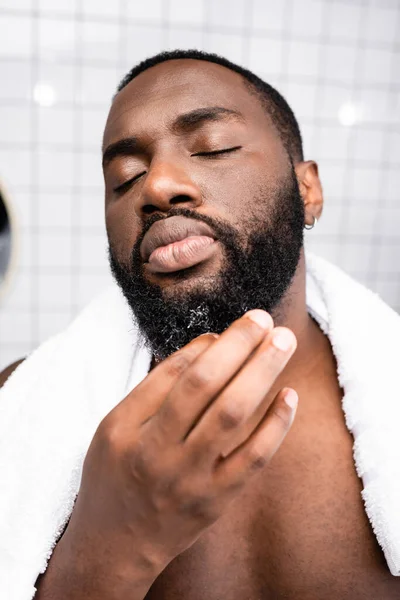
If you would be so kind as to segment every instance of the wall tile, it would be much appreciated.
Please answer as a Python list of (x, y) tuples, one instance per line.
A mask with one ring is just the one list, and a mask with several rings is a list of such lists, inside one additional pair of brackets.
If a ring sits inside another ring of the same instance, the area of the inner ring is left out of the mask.
[(0, 180), (3, 182), (10, 194), (13, 194), (15, 189), (24, 186), (29, 186), (32, 182), (32, 159), (30, 150), (27, 148), (14, 149), (10, 148), (2, 148), (0, 144)]
[(57, 0), (55, 3), (54, 0), (36, 0), (38, 3), (39, 10), (43, 12), (43, 13), (48, 12), (55, 13), (72, 14), (77, 10), (78, 0)]
[(361, 4), (350, 2), (329, 2), (329, 14), (328, 27), (329, 37), (332, 41), (341, 40), (348, 40), (352, 42), (358, 37), (360, 24), (362, 16), (362, 8)]
[(297, 77), (305, 76), (314, 78), (319, 76), (320, 63), (319, 61), (320, 45), (313, 43), (298, 41), (291, 41), (290, 44), (288, 54), (288, 74), (289, 76), (293, 75)]
[(0, 340), (0, 369), (2, 370), (6, 367), (21, 359), (26, 357), (28, 353), (28, 347), (30, 350), (30, 342), (26, 341), (22, 343), (16, 343), (10, 342), (9, 344), (1, 343), (1, 337)]
[(62, 191), (64, 187), (68, 188), (75, 182), (74, 173), (74, 155), (72, 151), (59, 149), (57, 151), (45, 150), (41, 149), (37, 151), (38, 170), (37, 175), (37, 182), (42, 188), (51, 187)]
[(280, 74), (282, 71), (282, 56), (283, 46), (281, 41), (265, 38), (257, 38), (259, 37), (250, 39), (249, 68), (261, 76), (268, 76), (271, 74)]
[(389, 85), (393, 82), (393, 78), (396, 74), (396, 70), (392, 67), (393, 57), (393, 53), (388, 50), (381, 50), (367, 47), (364, 51), (363, 58), (363, 68), (360, 74), (360, 81), (365, 84), (382, 84)]
[(343, 159), (347, 157), (349, 149), (348, 145), (351, 132), (348, 128), (341, 126), (328, 126), (322, 125), (319, 127), (320, 141), (318, 152), (318, 157), (321, 159)]
[(84, 151), (80, 153), (80, 166), (79, 175), (77, 178), (77, 183), (83, 189), (97, 187), (103, 190), (104, 184), (101, 161), (101, 154), (100, 149), (97, 151)]
[(68, 231), (72, 229), (74, 224), (73, 214), (74, 210), (73, 193), (51, 192), (40, 190), (37, 196), (37, 203), (39, 214), (41, 227), (46, 228), (46, 231), (43, 231), (43, 235), (45, 235), (54, 228), (61, 229)]
[(33, 3), (33, 0), (1, 0), (1, 9), (5, 10), (10, 9), (14, 11), (18, 11), (25, 12), (29, 11), (32, 7)]
[(356, 47), (346, 46), (341, 47), (339, 44), (329, 46), (326, 50), (326, 61), (323, 65), (321, 75), (328, 79), (337, 79), (341, 82), (352, 83), (355, 79), (357, 74), (356, 69), (356, 62), (357, 54)]
[(376, 228), (377, 220), (379, 216), (379, 208), (377, 207), (353, 205), (349, 205), (345, 213), (345, 217), (346, 231), (350, 238), (354, 235), (362, 234), (363, 235), (374, 235)]
[(393, 131), (388, 133), (387, 137), (388, 143), (388, 159), (391, 163), (399, 166), (400, 162), (400, 130), (396, 130), (398, 131)]
[(204, 49), (203, 44), (205, 36), (203, 31), (200, 30), (196, 31), (190, 30), (184, 27), (171, 26), (168, 31), (166, 49), (176, 50), (177, 49)]
[(78, 198), (79, 208), (79, 221), (81, 228), (89, 230), (100, 230), (104, 231), (105, 226), (104, 205), (104, 193), (94, 194), (90, 192), (82, 192)]
[(400, 206), (400, 170), (397, 166), (387, 171), (384, 177), (391, 178), (386, 187), (385, 201), (386, 206), (396, 208)]
[(395, 274), (398, 278), (400, 259), (400, 242), (397, 246), (392, 244), (388, 245), (382, 244), (377, 251), (378, 257), (377, 269), (380, 274), (384, 279), (385, 274)]
[(80, 67), (79, 84), (77, 87), (77, 99), (79, 103), (86, 104), (96, 104), (109, 107), (111, 105), (112, 97), (115, 92), (120, 79), (122, 79), (122, 73), (119, 79), (115, 66), (101, 66), (83, 65)]
[(398, 4), (395, 10), (395, 8), (382, 7), (381, 4), (379, 8), (370, 6), (367, 10), (367, 15), (365, 33), (367, 39), (374, 42), (383, 42), (387, 44), (393, 44), (396, 40), (396, 33), (398, 39)]
[(57, 273), (44, 271), (38, 275), (38, 301), (46, 316), (47, 310), (45, 309), (69, 311), (68, 310), (71, 304), (71, 286), (72, 276), (71, 272), (67, 272)]
[(285, 97), (295, 114), (297, 119), (300, 119), (306, 117), (310, 118), (315, 116), (316, 112), (316, 90), (314, 85), (298, 83), (289, 81), (287, 87), (287, 92)]
[(338, 245), (336, 240), (329, 239), (325, 236), (318, 236), (316, 231), (312, 230), (309, 232), (305, 232), (305, 245), (308, 250), (315, 253), (332, 262), (336, 265), (338, 262)]
[(29, 311), (19, 310), (16, 315), (13, 311), (0, 310), (0, 335), (1, 347), (7, 343), (16, 344), (29, 344), (30, 340), (31, 319), (34, 315)]
[(399, 306), (400, 296), (400, 288), (399, 281), (395, 280), (396, 281), (378, 280), (376, 283), (376, 291), (384, 301), (388, 303), (392, 306)]
[(326, 5), (318, 0), (303, 0), (300, 2), (292, 2), (291, 7), (290, 23), (292, 32), (300, 34), (304, 34), (305, 31), (310, 32), (313, 36), (317, 36), (321, 34), (323, 25), (324, 10), (326, 10)]
[(18, 229), (22, 228), (28, 232), (32, 224), (33, 211), (36, 210), (36, 204), (33, 191), (24, 192), (22, 191), (17, 191), (10, 196), (10, 202), (12, 202), (13, 209), (14, 211)]
[(326, 202), (331, 203), (339, 201), (340, 205), (344, 200), (344, 187), (345, 173), (343, 167), (340, 165), (335, 165), (327, 163), (323, 159), (318, 159), (319, 175), (322, 183), (323, 191)]
[(55, 107), (38, 107), (36, 111), (38, 127), (37, 130), (37, 141), (39, 145), (52, 144), (70, 147), (73, 143), (75, 138), (74, 131), (75, 120), (73, 112), (69, 109), (62, 109)]
[(0, 61), (0, 81), (4, 83), (0, 87), (0, 101), (7, 99), (11, 100), (13, 103), (17, 100), (23, 100), (27, 101), (31, 96), (31, 62), (18, 60), (10, 60), (5, 59)]
[(381, 86), (381, 89), (373, 89), (358, 93), (358, 94), (364, 106), (363, 115), (363, 120), (367, 123), (385, 123), (397, 125), (398, 121), (398, 115), (400, 112), (400, 104), (396, 107), (396, 94)]
[(315, 126), (302, 123), (301, 126), (301, 133), (303, 140), (303, 151), (305, 157), (311, 157), (316, 160), (323, 159), (319, 151), (319, 146), (316, 142), (316, 135), (320, 128)]
[[(17, 268), (11, 279), (7, 292), (4, 297), (0, 297), (0, 313), (9, 310), (14, 314), (14, 312), (23, 311), (29, 311), (32, 303), (32, 276), (28, 270), (24, 270)], [(1, 349), (1, 340), (2, 336), (0, 330), (0, 351)], [(19, 267), (19, 261), (17, 258), (17, 267)], [(12, 315), (11, 319), (15, 317)]]
[(243, 0), (239, 0), (235, 2), (231, 2), (230, 0), (220, 0), (217, 2), (209, 2), (207, 10), (207, 25), (237, 28), (242, 28), (246, 21), (246, 13), (252, 8)]
[(33, 27), (31, 19), (28, 16), (4, 15), (0, 13), (0, 38), (2, 41), (0, 45), (0, 57), (30, 57), (32, 44), (32, 31)]
[(100, 154), (102, 143), (103, 134), (109, 110), (109, 107), (105, 107), (94, 110), (95, 109), (85, 109), (81, 111), (79, 117), (81, 126), (80, 141), (83, 146), (92, 149)]
[(80, 263), (83, 268), (90, 267), (106, 267), (108, 263), (107, 256), (107, 245), (108, 247), (106, 236), (104, 232), (99, 234), (88, 233), (81, 237), (80, 244)]
[(359, 98), (355, 99), (350, 86), (346, 87), (326, 84), (318, 88), (318, 102), (316, 105), (316, 115), (321, 118), (334, 120), (339, 125), (340, 121), (339, 116), (342, 108), (350, 105), (354, 107), (355, 117), (363, 120), (365, 109)]
[(107, 286), (112, 284), (113, 281), (110, 273), (108, 267), (104, 266), (104, 270), (94, 273), (87, 272), (83, 273), (79, 273), (77, 278), (78, 284), (77, 296), (79, 303), (83, 306), (89, 302), (99, 293), (104, 290)]
[[(378, 231), (382, 232), (382, 236), (391, 236), (395, 237), (400, 236), (400, 200), (397, 207), (388, 207), (382, 210), (378, 204), (377, 206), (376, 223), (376, 227)], [(399, 198), (400, 196), (400, 189), (399, 191)]]
[(119, 46), (119, 25), (115, 23), (104, 23), (84, 21), (81, 28), (82, 42), (82, 52), (84, 60), (103, 61), (107, 63), (112, 63), (118, 60)]
[(241, 64), (243, 63), (243, 40), (240, 35), (224, 33), (206, 33), (204, 40), (204, 49), (207, 51), (216, 53), (224, 56), (229, 60)]
[(140, 21), (149, 21), (160, 22), (163, 17), (163, 0), (146, 0), (146, 2), (135, 2), (129, 1), (126, 6), (127, 12), (127, 17), (130, 19)]
[(166, 32), (159, 26), (143, 26), (131, 25), (127, 28), (126, 35), (126, 52), (125, 67), (127, 71), (139, 62), (163, 50), (167, 37)]
[(37, 239), (33, 232), (33, 228), (32, 225), (30, 229), (24, 229), (19, 231), (18, 242), (18, 266), (25, 271), (31, 269), (31, 267), (36, 268), (31, 272), (32, 278), (35, 272), (37, 273), (39, 266)]
[(60, 60), (65, 60), (73, 61), (76, 56), (76, 31), (75, 22), (71, 19), (46, 18), (42, 17), (39, 21), (38, 34), (38, 48), (40, 56), (44, 59), (56, 63)]
[(47, 230), (45, 236), (41, 232), (35, 233), (38, 249), (38, 257), (40, 264), (43, 268), (50, 267), (67, 267), (71, 266), (72, 246), (72, 238), (70, 232), (64, 233), (54, 233)]
[(357, 278), (366, 277), (370, 269), (370, 264), (371, 242), (367, 239), (357, 239), (356, 243), (349, 238), (342, 241), (340, 252), (338, 252), (338, 258), (337, 262), (339, 266), (351, 275), (357, 276)]
[(66, 103), (70, 105), (74, 102), (76, 90), (76, 86), (75, 81), (79, 74), (78, 68), (74, 65), (68, 64), (55, 64), (51, 63), (39, 62), (37, 74), (37, 77), (34, 83), (36, 84), (51, 86), (54, 91), (54, 106), (56, 107)]
[(378, 165), (374, 168), (354, 165), (352, 168), (352, 176), (349, 181), (348, 192), (349, 197), (354, 199), (361, 206), (365, 204), (374, 204), (378, 202), (380, 198), (380, 186), (382, 175)]
[(185, 0), (169, 0), (168, 7), (169, 9), (168, 16), (172, 23), (181, 23), (202, 24), (204, 19), (204, 5), (203, 0), (195, 0), (189, 3)]
[(343, 222), (343, 208), (337, 205), (329, 203), (329, 201), (325, 201), (322, 216), (317, 225), (318, 227), (318, 235), (336, 235), (336, 236), (340, 235), (341, 230)]
[(385, 136), (383, 130), (364, 130), (360, 128), (357, 132), (354, 148), (354, 157), (359, 160), (381, 161), (384, 157), (384, 146)]
[(285, 27), (287, 17), (286, 10), (286, 3), (282, 2), (276, 2), (272, 11), (269, 4), (263, 0), (253, 0), (252, 23), (253, 28), (267, 32), (273, 31), (274, 32), (281, 32)]
[(1, 124), (0, 131), (0, 143), (11, 144), (9, 143), (29, 144), (32, 136), (31, 117), (31, 111), (29, 106), (19, 106), (15, 107), (11, 106), (0, 106), (0, 120)]
[(120, 9), (121, 3), (118, 1), (98, 0), (83, 0), (81, 6), (82, 13), (86, 16), (93, 16), (97, 17), (99, 16), (118, 17), (120, 14)]
[(58, 310), (60, 311), (52, 312), (54, 311), (48, 312), (44, 311), (39, 313), (38, 318), (38, 328), (40, 340), (43, 341), (58, 333), (69, 325), (71, 321), (71, 314), (69, 310), (64, 311)]

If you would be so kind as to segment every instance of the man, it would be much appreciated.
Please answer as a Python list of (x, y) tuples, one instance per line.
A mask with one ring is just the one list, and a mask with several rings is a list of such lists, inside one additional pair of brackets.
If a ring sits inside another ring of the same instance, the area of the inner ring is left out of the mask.
[[(306, 309), (303, 226), (316, 224), (322, 210), (322, 193), (316, 162), (304, 160), (300, 133), (294, 115), (282, 97), (252, 74), (215, 55), (181, 51), (155, 56), (132, 70), (122, 82), (112, 104), (104, 132), (103, 159), (106, 196), (106, 220), (112, 271), (130, 306), (153, 357), (151, 373), (135, 391), (136, 402), (123, 402), (105, 419), (88, 452), (79, 497), (66, 530), (38, 587), (38, 600), (136, 598), (201, 600), (274, 598), (329, 599), (400, 598), (400, 581), (391, 575), (364, 510), (352, 454), (353, 439), (344, 422), (335, 358), (329, 340)], [(131, 483), (123, 463), (138, 420), (145, 433), (129, 458)]]

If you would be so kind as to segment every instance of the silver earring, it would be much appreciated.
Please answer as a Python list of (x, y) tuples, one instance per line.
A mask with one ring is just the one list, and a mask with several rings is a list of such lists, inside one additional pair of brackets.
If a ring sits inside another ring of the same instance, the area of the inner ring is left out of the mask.
[(313, 217), (314, 221), (312, 225), (308, 225), (306, 224), (304, 225), (304, 229), (309, 230), (313, 229), (317, 223), (318, 221), (316, 217), (314, 215)]

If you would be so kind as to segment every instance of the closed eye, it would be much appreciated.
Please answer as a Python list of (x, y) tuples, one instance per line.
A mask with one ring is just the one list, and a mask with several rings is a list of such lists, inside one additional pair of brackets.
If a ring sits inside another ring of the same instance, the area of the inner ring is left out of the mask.
[[(227, 154), (233, 152), (242, 148), (242, 146), (236, 146), (234, 147), (206, 152), (202, 152), (191, 155), (193, 156), (211, 156)], [(133, 177), (122, 184), (113, 189), (113, 192), (116, 193), (122, 194), (146, 172), (144, 171)]]
[(130, 185), (136, 182), (141, 176), (145, 174), (145, 171), (144, 171), (133, 177), (122, 184), (113, 189), (114, 194), (115, 193), (122, 193), (127, 190)]
[(208, 156), (219, 155), (227, 153), (233, 152), (242, 148), (241, 146), (237, 146), (235, 147), (206, 152), (201, 152), (191, 155), (194, 156)]

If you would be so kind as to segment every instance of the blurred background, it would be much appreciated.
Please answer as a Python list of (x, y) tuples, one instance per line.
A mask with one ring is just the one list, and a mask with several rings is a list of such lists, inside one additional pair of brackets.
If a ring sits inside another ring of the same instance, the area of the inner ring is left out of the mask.
[(100, 144), (111, 98), (120, 79), (137, 62), (164, 49), (193, 48), (216, 52), (250, 69), (277, 88), (285, 96), (297, 116), (304, 138), (305, 158), (318, 161), (325, 199), (324, 215), (314, 230), (305, 233), (307, 246), (337, 264), (381, 295), (396, 311), (400, 305), (400, 0), (56, 0), (0, 0), (0, 247), (4, 264), (0, 266), (0, 370), (14, 360), (24, 357), (42, 341), (64, 328), (84, 305), (111, 281), (107, 263)]

